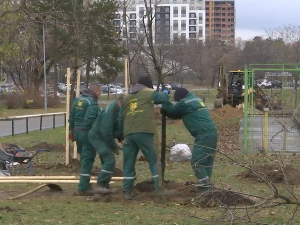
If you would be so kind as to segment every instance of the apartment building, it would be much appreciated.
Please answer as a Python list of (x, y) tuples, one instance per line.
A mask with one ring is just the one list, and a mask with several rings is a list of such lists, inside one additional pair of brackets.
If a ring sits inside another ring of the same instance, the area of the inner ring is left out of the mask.
[[(161, 2), (153, 7), (155, 18), (153, 26), (154, 30), (154, 39), (156, 43), (170, 44), (177, 39), (193, 39), (203, 41), (205, 40), (205, 12), (202, 1), (194, 0), (193, 7), (189, 3), (184, 4), (181, 2), (187, 2), (187, 0), (173, 0), (169, 0), (159, 1)], [(131, 39), (135, 39), (144, 34), (144, 25), (147, 21), (145, 18), (146, 12), (144, 4), (139, 4), (133, 3), (127, 8), (131, 10), (126, 12), (128, 37)], [(123, 11), (120, 7), (120, 10), (117, 14), (114, 22), (116, 29), (122, 30)], [(177, 1), (181, 3), (173, 3)]]
[(235, 0), (221, 0), (211, 1), (206, 0), (205, 3), (206, 18), (205, 22), (206, 38), (208, 40), (213, 40), (220, 41), (224, 43), (234, 43), (235, 41)]

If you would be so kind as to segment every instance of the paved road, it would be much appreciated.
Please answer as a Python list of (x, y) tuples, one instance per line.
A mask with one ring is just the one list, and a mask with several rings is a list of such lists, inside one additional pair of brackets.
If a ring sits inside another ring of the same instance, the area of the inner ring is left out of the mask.
[[(0, 121), (0, 137), (11, 136), (12, 134), (12, 122), (10, 121)], [(26, 133), (26, 119), (17, 119), (19, 120), (14, 120), (14, 134), (19, 134)], [(28, 121), (28, 131), (35, 131), (40, 129), (40, 117), (35, 117), (33, 118), (29, 118)], [(42, 120), (42, 130), (49, 129), (53, 128), (53, 116), (44, 116)], [(58, 127), (65, 126), (65, 121), (64, 115), (56, 115), (55, 118), (55, 127)]]

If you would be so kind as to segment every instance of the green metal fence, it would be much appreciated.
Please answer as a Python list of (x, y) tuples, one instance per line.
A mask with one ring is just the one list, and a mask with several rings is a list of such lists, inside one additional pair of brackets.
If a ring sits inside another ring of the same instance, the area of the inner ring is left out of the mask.
[[(253, 64), (245, 67), (245, 75), (244, 82), (245, 86), (244, 93), (244, 118), (241, 122), (240, 137), (240, 145), (244, 154), (251, 153), (285, 152), (300, 152), (300, 141), (299, 118), (299, 108), (300, 98), (297, 83), (299, 79), (300, 69), (300, 64)], [(269, 86), (268, 82), (257, 83), (257, 73), (264, 74), (267, 81), (272, 81), (273, 85)]]

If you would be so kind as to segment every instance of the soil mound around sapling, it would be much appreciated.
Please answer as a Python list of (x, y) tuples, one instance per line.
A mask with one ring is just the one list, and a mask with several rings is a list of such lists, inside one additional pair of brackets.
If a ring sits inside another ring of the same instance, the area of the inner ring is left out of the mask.
[[(300, 184), (300, 171), (297, 169), (289, 165), (283, 166), (283, 172), (280, 166), (281, 165), (271, 164), (272, 165), (264, 164), (266, 165), (262, 165), (255, 167), (254, 168), (254, 169), (266, 175), (269, 180), (274, 183), (286, 183), (286, 179), (289, 184), (292, 185)], [(238, 175), (241, 179), (248, 179), (259, 182), (263, 182), (263, 180), (252, 171), (251, 170), (247, 170)]]
[(65, 145), (61, 144), (55, 144), (44, 142), (42, 142), (32, 147), (30, 147), (24, 148), (28, 151), (37, 151), (39, 149), (48, 149), (52, 151), (56, 151), (65, 152), (66, 150)]
[(193, 203), (198, 206), (204, 208), (210, 208), (220, 206), (236, 206), (247, 205), (247, 206), (256, 204), (254, 203), (256, 202), (247, 197), (232, 191), (224, 190), (220, 190), (214, 189), (211, 191), (209, 191), (199, 195), (198, 197), (194, 198)]

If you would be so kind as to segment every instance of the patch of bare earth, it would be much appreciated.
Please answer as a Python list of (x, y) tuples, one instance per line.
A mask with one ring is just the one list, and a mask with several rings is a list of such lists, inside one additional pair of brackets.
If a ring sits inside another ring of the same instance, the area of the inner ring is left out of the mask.
[[(278, 164), (264, 164), (266, 165), (262, 165), (252, 168), (255, 170), (266, 175), (269, 180), (274, 183), (286, 183), (286, 180), (289, 184), (293, 185), (300, 184), (300, 172), (298, 169), (291, 166), (287, 165), (283, 167), (283, 172), (282, 170)], [(256, 173), (251, 170), (247, 170), (238, 175), (241, 179), (249, 179), (258, 182), (263, 182), (263, 181)]]

